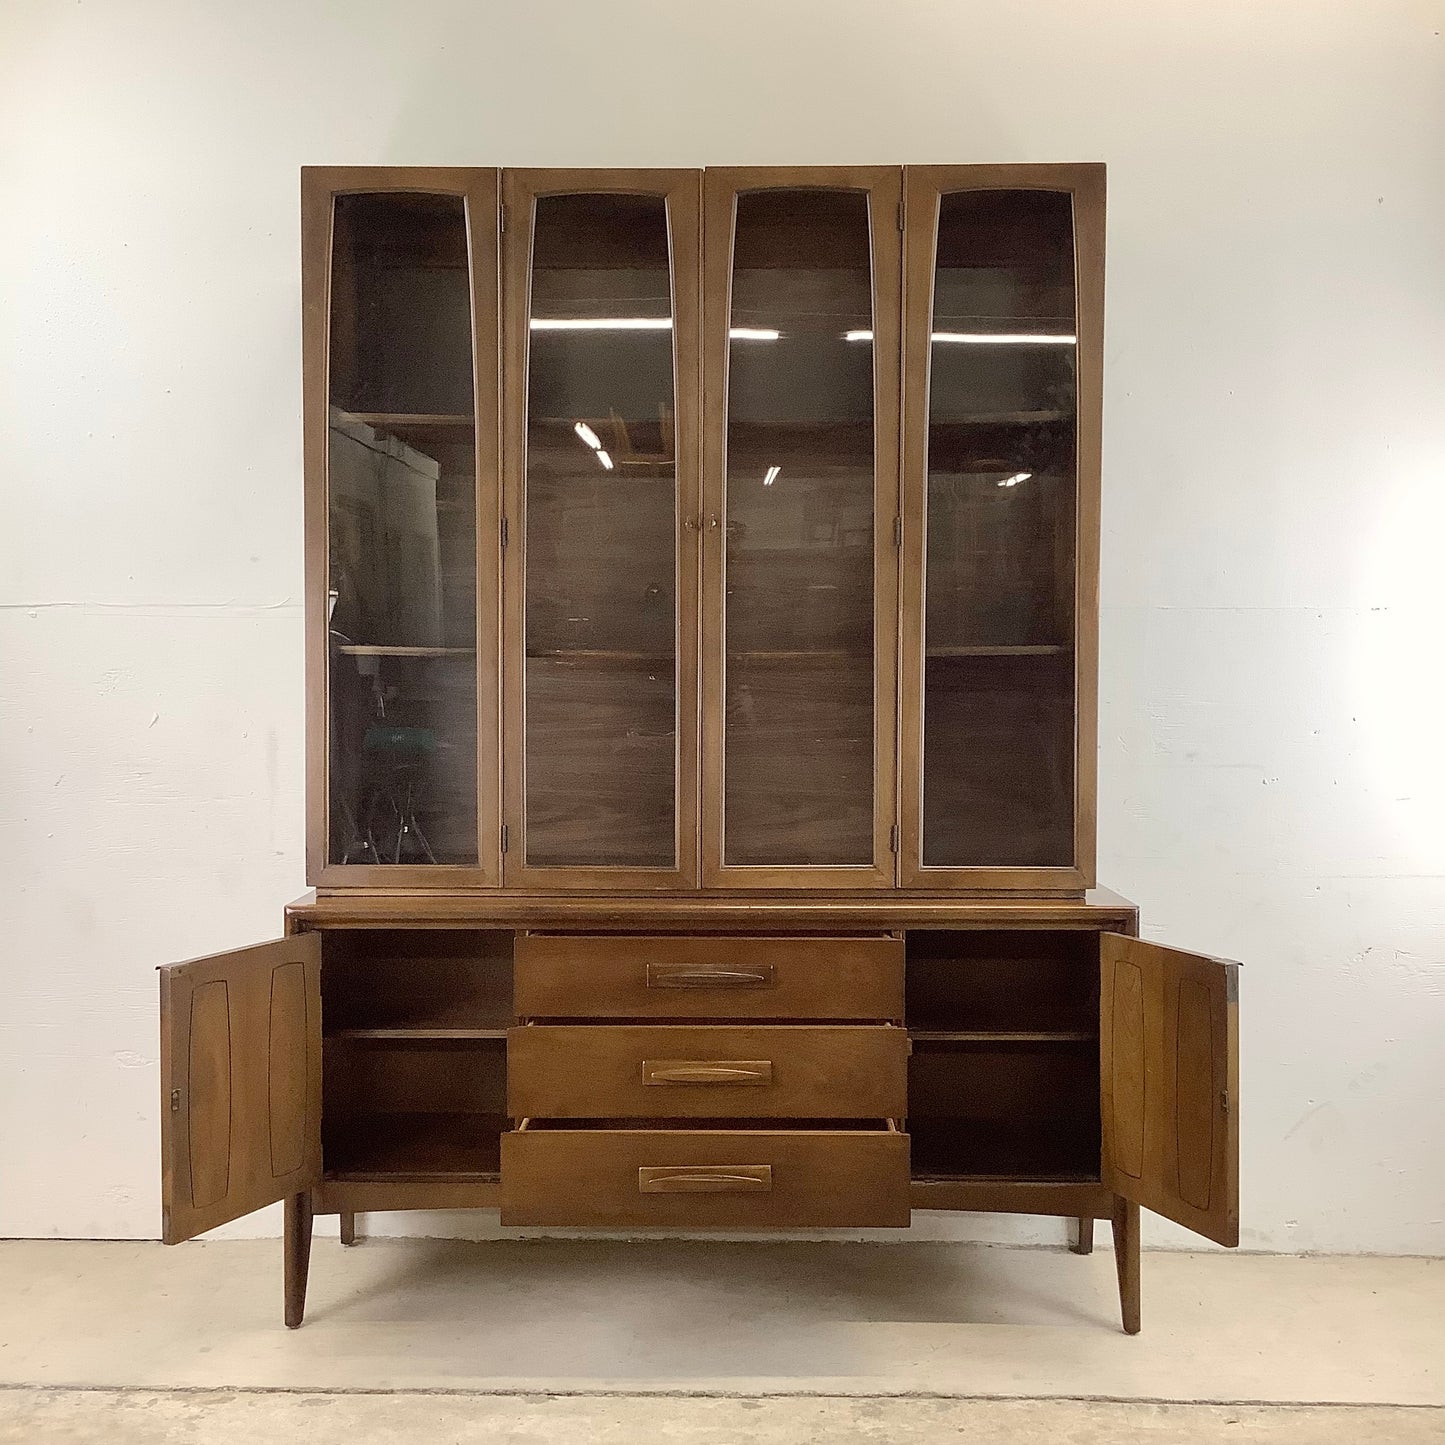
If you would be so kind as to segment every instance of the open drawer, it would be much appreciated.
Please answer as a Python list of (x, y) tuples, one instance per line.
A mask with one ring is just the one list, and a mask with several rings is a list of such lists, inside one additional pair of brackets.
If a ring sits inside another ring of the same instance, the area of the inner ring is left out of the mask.
[(903, 1028), (886, 1025), (779, 1025), (565, 1024), (517, 1026), (508, 1035), (508, 1113), (514, 1118), (758, 1118), (902, 1117), (907, 1110), (907, 1037)]
[(743, 1228), (881, 1226), (905, 1227), (909, 1222), (909, 1139), (890, 1121), (833, 1121), (778, 1130), (759, 1120), (734, 1120), (696, 1129), (649, 1121), (649, 1128), (611, 1119), (572, 1123), (527, 1120), (502, 1138), (501, 1222), (506, 1225), (730, 1227)]

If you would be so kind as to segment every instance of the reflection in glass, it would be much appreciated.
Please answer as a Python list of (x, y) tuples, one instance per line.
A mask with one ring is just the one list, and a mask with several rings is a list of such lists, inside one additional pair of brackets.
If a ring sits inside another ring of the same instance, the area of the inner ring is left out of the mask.
[(676, 649), (676, 480), (671, 279), (666, 201), (658, 196), (587, 194), (537, 198), (531, 279), (526, 468), (525, 763), (526, 861), (532, 866), (623, 866), (668, 868), (675, 865)]
[(976, 191), (944, 195), (940, 205), (932, 326), (927, 475), (923, 862), (925, 866), (1068, 865), (1073, 859), (1076, 346), (1071, 197), (1064, 192)]
[(724, 865), (870, 865), (873, 859), (874, 692), (873, 671), (874, 458), (872, 295), (868, 197), (865, 192), (792, 189), (748, 192), (737, 197), (733, 256), (726, 447)]
[(340, 196), (335, 202), (331, 282), (328, 480), (329, 861), (340, 864), (471, 864), (477, 863), (477, 754), (474, 421), (471, 313), (465, 207), (462, 199), (408, 194)]

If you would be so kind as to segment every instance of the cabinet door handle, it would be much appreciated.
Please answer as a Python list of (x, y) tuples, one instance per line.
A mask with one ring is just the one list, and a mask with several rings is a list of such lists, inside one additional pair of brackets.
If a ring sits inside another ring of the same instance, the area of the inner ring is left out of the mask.
[(723, 1060), (644, 1060), (642, 1064), (642, 1080), (644, 1085), (771, 1085), (773, 1081), (773, 1066), (770, 1060), (745, 1061)]
[(649, 988), (732, 988), (773, 986), (774, 981), (774, 965), (768, 964), (743, 968), (647, 963), (645, 974), (645, 986)]
[(640, 1166), (638, 1172), (639, 1193), (755, 1193), (772, 1192), (772, 1171), (770, 1165), (705, 1166)]

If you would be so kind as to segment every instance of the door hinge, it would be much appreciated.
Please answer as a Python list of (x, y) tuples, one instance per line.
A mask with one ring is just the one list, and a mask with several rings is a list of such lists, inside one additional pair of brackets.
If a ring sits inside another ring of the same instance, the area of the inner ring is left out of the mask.
[(901, 233), (905, 228), (905, 201), (899, 200), (897, 208), (897, 218), (898, 228)]
[(173, 1088), (170, 1092), (170, 1110), (172, 1113), (179, 1112), (181, 1104), (181, 1092), (179, 1088)]
[(500, 541), (501, 547), (505, 549), (509, 543), (509, 521), (504, 515), (500, 520)]
[(903, 525), (901, 516), (895, 516), (893, 524), (893, 536), (895, 548), (901, 548), (903, 537)]
[(1227, 1115), (1230, 1111), (1231, 1104), (1228, 1089), (1220, 1090), (1219, 1100), (1221, 1111)]
[(508, 853), (509, 839), (509, 831), (508, 827), (505, 823), (501, 825), (500, 834), (500, 849), (503, 854)]
[(894, 854), (899, 853), (900, 843), (900, 830), (898, 824), (893, 824), (890, 829), (889, 840), (890, 851)]
[(506, 212), (505, 203), (499, 203), (498, 210), (498, 227), (499, 233), (505, 232), (506, 226)]

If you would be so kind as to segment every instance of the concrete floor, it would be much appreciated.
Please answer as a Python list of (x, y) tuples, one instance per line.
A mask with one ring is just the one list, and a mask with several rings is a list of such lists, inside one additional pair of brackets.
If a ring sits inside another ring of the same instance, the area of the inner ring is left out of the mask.
[(354, 1251), (317, 1239), (306, 1327), (289, 1333), (280, 1324), (280, 1250), (276, 1241), (204, 1242), (168, 1250), (149, 1243), (0, 1242), (0, 1441), (129, 1444), (247, 1441), (303, 1428), (308, 1442), (631, 1440), (648, 1431), (661, 1442), (911, 1442), (951, 1435), (994, 1441), (1445, 1441), (1445, 1261), (1146, 1254), (1143, 1335), (1130, 1339), (1119, 1331), (1111, 1254), (932, 1244), (368, 1240)]
[(0, 1445), (255, 1445), (259, 1441), (303, 1440), (306, 1445), (544, 1445), (631, 1445), (643, 1439), (662, 1445), (938, 1445), (947, 1440), (990, 1445), (1221, 1445), (1437, 1445), (1445, 1436), (1445, 1419), (1438, 1410), (1382, 1407), (1203, 1406), (1062, 1401), (967, 1401), (880, 1399), (561, 1397), (304, 1394), (0, 1391)]

